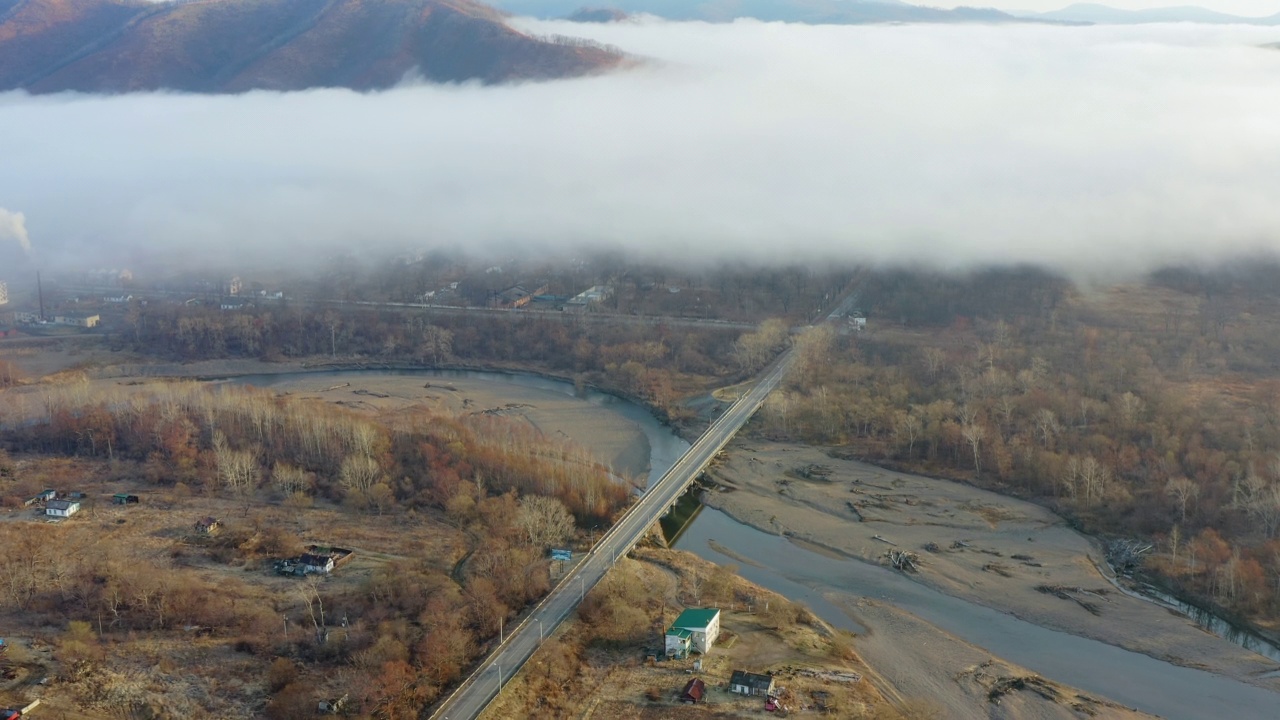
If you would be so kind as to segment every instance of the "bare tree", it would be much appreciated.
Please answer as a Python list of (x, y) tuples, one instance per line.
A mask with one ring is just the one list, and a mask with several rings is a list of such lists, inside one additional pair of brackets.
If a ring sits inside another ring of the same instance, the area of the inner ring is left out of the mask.
[(233, 494), (246, 499), (246, 512), (247, 510), (247, 500), (257, 487), (260, 475), (256, 452), (230, 449), (222, 432), (217, 430), (214, 435), (214, 451), (218, 474), (225, 488)]
[(523, 533), (529, 545), (535, 547), (543, 547), (554, 546), (564, 541), (574, 531), (574, 519), (563, 503), (557, 499), (543, 496), (530, 495), (521, 499), (516, 521), (516, 525)]
[(1051, 440), (1061, 431), (1061, 427), (1054, 412), (1050, 409), (1046, 408), (1041, 408), (1036, 413), (1034, 417), (1035, 426), (1041, 438), (1042, 444), (1048, 450)]
[(1186, 477), (1179, 476), (1169, 480), (1165, 488), (1165, 493), (1175, 500), (1178, 506), (1182, 523), (1186, 522), (1187, 505), (1198, 497), (1200, 490), (1199, 486)]
[(343, 460), (339, 473), (339, 480), (342, 486), (351, 492), (360, 496), (371, 507), (371, 499), (370, 492), (373, 486), (382, 481), (383, 477), (382, 469), (376, 461), (365, 455), (357, 454), (349, 456)]
[(985, 430), (983, 426), (979, 424), (974, 423), (963, 426), (963, 433), (965, 440), (970, 444), (974, 459), (975, 472), (980, 474), (981, 466), (981, 443), (985, 436)]
[(1086, 456), (1079, 464), (1079, 480), (1084, 492), (1085, 506), (1091, 506), (1096, 501), (1101, 500), (1105, 494), (1111, 478), (1111, 470), (1091, 456)]
[(931, 379), (936, 378), (941, 371), (945, 369), (946, 361), (946, 355), (944, 351), (938, 348), (932, 347), (926, 347), (922, 352), (922, 357), (926, 371)]
[(274, 466), (272, 472), (272, 481), (280, 492), (287, 497), (297, 493), (307, 493), (310, 487), (310, 478), (304, 470), (290, 464), (277, 462)]
[(323, 644), (327, 636), (325, 613), (322, 597), (319, 592), (319, 577), (315, 575), (310, 575), (297, 585), (297, 591), (305, 606), (310, 620), (316, 633), (316, 640), (318, 644)]
[(1117, 400), (1116, 406), (1124, 427), (1128, 428), (1133, 427), (1145, 406), (1144, 401), (1132, 392), (1124, 392)]
[(914, 452), (914, 444), (919, 438), (923, 429), (923, 425), (919, 417), (912, 412), (900, 412), (895, 416), (894, 431), (900, 443), (905, 441), (908, 446), (908, 456), (912, 456)]
[(430, 360), (430, 364), (438, 366), (452, 358), (453, 334), (450, 330), (433, 325), (427, 324), (422, 331), (422, 339), (419, 349), (424, 361)]

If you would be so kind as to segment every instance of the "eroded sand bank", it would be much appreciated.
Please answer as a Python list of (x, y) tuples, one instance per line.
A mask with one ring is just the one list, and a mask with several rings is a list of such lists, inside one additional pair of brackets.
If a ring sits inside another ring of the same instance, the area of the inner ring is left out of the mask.
[[(920, 553), (921, 569), (913, 578), (941, 591), (1047, 627), (1095, 639), (1181, 665), (1198, 668), (1280, 691), (1280, 680), (1261, 676), (1275, 669), (1275, 663), (1206, 632), (1185, 617), (1115, 591), (1093, 562), (1101, 554), (1094, 542), (1067, 527), (1062, 519), (1040, 506), (953, 482), (897, 473), (854, 461), (833, 459), (820, 449), (789, 445), (752, 443), (735, 445), (712, 474), (727, 491), (704, 493), (706, 503), (747, 524), (842, 556), (877, 563), (887, 550), (902, 549)], [(1067, 598), (1037, 590), (1044, 585), (1092, 592), (1066, 592)]]

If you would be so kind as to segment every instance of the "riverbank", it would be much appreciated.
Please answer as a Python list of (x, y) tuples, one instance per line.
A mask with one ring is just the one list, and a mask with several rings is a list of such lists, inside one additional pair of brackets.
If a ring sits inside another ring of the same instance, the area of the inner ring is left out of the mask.
[[(879, 564), (887, 551), (906, 550), (919, 553), (919, 572), (910, 577), (935, 589), (1045, 627), (1098, 640), (1175, 664), (1204, 670), (1273, 690), (1280, 690), (1280, 680), (1262, 676), (1274, 670), (1275, 663), (1202, 630), (1189, 619), (1158, 606), (1117, 592), (1094, 566), (1101, 550), (1094, 542), (1067, 527), (1065, 521), (1042, 507), (957, 483), (894, 472), (854, 461), (834, 459), (815, 447), (752, 443), (735, 443), (711, 474), (722, 490), (703, 494), (707, 504), (748, 525), (838, 557)], [(857, 587), (844, 587), (833, 577), (833, 588), (857, 594)]]
[[(563, 382), (573, 386), (573, 379), (519, 368), (477, 368), (460, 366), (440, 369), (320, 358), (271, 362), (254, 359), (227, 359), (177, 363), (153, 362), (119, 354), (71, 361), (78, 356), (45, 352), (22, 357), (35, 377), (55, 378), (73, 373), (88, 380), (92, 387), (125, 390), (152, 382), (226, 379), (272, 387), (275, 391), (334, 403), (353, 410), (380, 414), (419, 407), (455, 415), (498, 414), (523, 420), (550, 440), (567, 440), (590, 450), (593, 456), (619, 476), (642, 487), (650, 467), (651, 441), (643, 430), (600, 403), (585, 402), (564, 392)], [(40, 403), (23, 401), (41, 391), (43, 384), (36, 382), (9, 390), (15, 401), (36, 408)], [(529, 387), (530, 383), (492, 381), (503, 373), (555, 382), (556, 388)], [(616, 393), (585, 386), (579, 390), (617, 397)], [(470, 378), (467, 373), (486, 373), (486, 379)], [(433, 381), (432, 373), (448, 376)]]
[(902, 697), (929, 698), (943, 710), (941, 717), (957, 720), (1000, 718), (1024, 720), (1063, 720), (1087, 717), (1133, 720), (1156, 717), (1050, 680), (942, 631), (914, 615), (884, 603), (834, 594), (829, 598), (874, 630), (855, 641), (855, 648), (879, 675), (879, 685)]
[(616, 474), (641, 486), (649, 470), (651, 444), (643, 431), (632, 422), (606, 406), (596, 405), (557, 391), (468, 377), (463, 372), (440, 378), (419, 374), (333, 374), (320, 372), (315, 374), (287, 375), (269, 385), (271, 390), (303, 399), (331, 402), (356, 411), (384, 414), (420, 409), (451, 415), (498, 415), (524, 422), (552, 441), (567, 441), (584, 448)]

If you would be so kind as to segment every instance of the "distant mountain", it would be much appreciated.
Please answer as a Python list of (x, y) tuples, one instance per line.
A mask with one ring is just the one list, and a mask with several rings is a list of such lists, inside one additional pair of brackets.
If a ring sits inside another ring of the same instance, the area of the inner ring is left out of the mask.
[[(753, 18), (761, 20), (817, 24), (862, 24), (908, 22), (933, 23), (983, 22), (1050, 22), (1058, 24), (1057, 20), (1020, 17), (992, 9), (963, 7), (954, 9), (944, 9), (918, 6), (892, 0), (875, 1), (865, 0), (613, 0), (608, 6), (628, 14), (647, 14), (674, 20), (700, 20), (712, 22), (725, 22), (740, 18)], [(568, 16), (580, 7), (581, 0), (489, 0), (496, 6), (513, 14), (544, 18), (558, 18)]]
[(1135, 10), (1126, 10), (1093, 3), (1077, 3), (1060, 10), (1044, 13), (1024, 13), (1022, 16), (1041, 19), (1098, 24), (1137, 24), (1183, 22), (1210, 24), (1227, 24), (1280, 25), (1280, 14), (1259, 18), (1230, 15), (1195, 6), (1183, 6)]
[(566, 19), (574, 22), (593, 23), (604, 23), (619, 22), (628, 19), (627, 13), (615, 8), (595, 8), (583, 7), (570, 14)]
[(23, 88), (36, 93), (69, 90), (112, 93), (164, 89), (198, 92), (235, 92), (253, 89), (295, 90), (318, 87), (344, 87), (362, 90), (390, 87), (410, 74), (441, 82), (476, 80), (488, 83), (578, 76), (614, 67), (623, 60), (619, 53), (590, 43), (554, 42), (528, 36), (506, 25), (500, 12), (470, 0), (199, 0), (177, 3), (153, 3), (142, 0), (0, 0), (0, 90)]

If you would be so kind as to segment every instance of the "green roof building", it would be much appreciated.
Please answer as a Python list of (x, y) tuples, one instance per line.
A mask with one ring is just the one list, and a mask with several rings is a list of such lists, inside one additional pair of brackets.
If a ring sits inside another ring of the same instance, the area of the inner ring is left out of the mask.
[(720, 610), (715, 608), (691, 608), (683, 611), (672, 624), (667, 633), (667, 645), (671, 645), (673, 636), (679, 638), (679, 631), (686, 631), (690, 634), (688, 640), (692, 649), (705, 654), (714, 643), (720, 633)]

